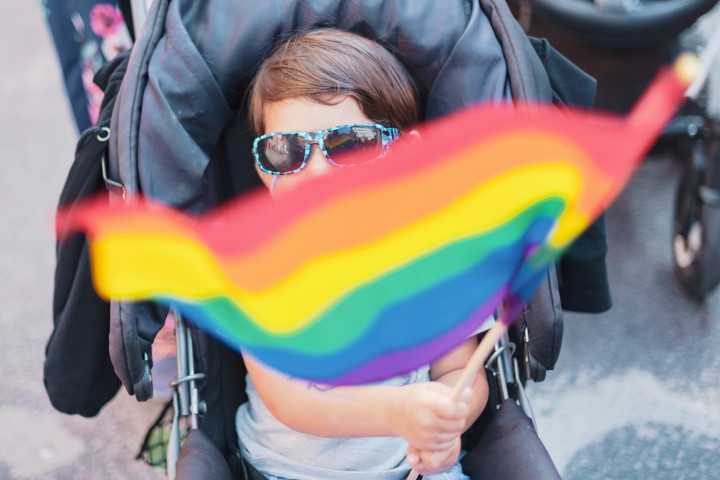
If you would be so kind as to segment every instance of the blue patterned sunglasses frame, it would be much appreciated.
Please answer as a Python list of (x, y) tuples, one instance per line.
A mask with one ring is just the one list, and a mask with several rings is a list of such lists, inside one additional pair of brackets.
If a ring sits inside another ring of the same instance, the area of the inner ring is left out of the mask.
[[(382, 157), (387, 152), (389, 145), (399, 138), (399, 132), (397, 128), (389, 127), (379, 124), (365, 123), (357, 123), (338, 126), (312, 132), (275, 132), (256, 137), (253, 142), (253, 154), (256, 162), (261, 171), (273, 175), (286, 175), (296, 173), (305, 167), (310, 156), (312, 145), (317, 144), (325, 157), (332, 165), (340, 167), (353, 166), (370, 162)], [(377, 155), (361, 162), (350, 164), (339, 162), (333, 159), (333, 155), (337, 156), (355, 150), (372, 148), (377, 149)], [(267, 155), (271, 148), (281, 162), (274, 161)], [(332, 145), (332, 140), (337, 136), (340, 141), (337, 146)], [(283, 141), (273, 143), (273, 139)]]

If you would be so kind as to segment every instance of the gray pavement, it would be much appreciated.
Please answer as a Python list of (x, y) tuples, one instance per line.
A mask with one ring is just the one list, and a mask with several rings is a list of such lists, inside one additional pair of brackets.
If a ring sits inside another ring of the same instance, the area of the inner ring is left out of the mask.
[[(665, 158), (654, 158), (644, 164), (607, 215), (609, 244), (608, 267), (614, 307), (603, 315), (566, 314), (563, 345), (556, 370), (549, 373), (545, 382), (528, 386), (528, 391), (536, 412), (539, 433), (565, 480), (620, 479), (720, 479), (720, 292), (718, 288), (703, 304), (692, 301), (682, 293), (674, 278), (671, 248), (671, 219), (675, 192), (681, 171), (680, 164)], [(711, 110), (720, 114), (720, 59), (716, 59), (710, 82)], [(720, 8), (716, 7), (689, 35), (706, 36), (720, 26)]]
[(0, 62), (2, 69), (0, 76), (0, 158), (3, 172), (0, 178), (0, 306), (0, 445), (0, 479), (121, 479), (150, 480), (164, 477), (134, 458), (148, 426), (161, 407), (160, 403), (138, 404), (123, 391), (93, 420), (56, 413), (49, 403), (42, 382), (44, 348), (52, 327), (51, 303), (54, 261), (53, 212), (64, 180), (73, 158), (76, 136), (62, 84), (57, 60), (39, 3), (34, 1), (6, 0), (0, 3)]
[(565, 480), (613, 479), (720, 479), (720, 355), (716, 346), (720, 340), (720, 292), (716, 292), (703, 304), (697, 304), (683, 295), (673, 277), (670, 247), (670, 223), (674, 190), (680, 170), (676, 164), (663, 158), (645, 164), (608, 214), (610, 250), (608, 266), (614, 304), (610, 311), (601, 315), (566, 314), (562, 351), (555, 371), (549, 372), (545, 382), (528, 386), (528, 392), (537, 415), (539, 433)]
[[(615, 306), (603, 315), (567, 315), (563, 348), (556, 370), (542, 383), (528, 387), (537, 414), (540, 433), (565, 479), (720, 479), (720, 292), (716, 292), (702, 305), (686, 299), (673, 279), (670, 251), (670, 214), (679, 167), (665, 158), (646, 163), (608, 215), (610, 247), (609, 268)], [(93, 420), (67, 416), (52, 410), (42, 384), (43, 349), (51, 330), (51, 301), (54, 247), (51, 225), (55, 204), (73, 157), (75, 137), (55, 57), (40, 8), (36, 2), (9, 0), (0, 3), (0, 63), (4, 68), (0, 80), (0, 157), (4, 171), (0, 181), (0, 263), (0, 426), (0, 479), (160, 479), (163, 474), (133, 459), (148, 426), (162, 405), (160, 401), (138, 404), (123, 391)], [(719, 26), (717, 14), (706, 29)]]

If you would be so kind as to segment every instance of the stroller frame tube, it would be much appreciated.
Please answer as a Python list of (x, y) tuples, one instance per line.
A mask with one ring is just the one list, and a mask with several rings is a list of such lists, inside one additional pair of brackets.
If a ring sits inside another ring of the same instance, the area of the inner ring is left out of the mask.
[(180, 382), (180, 380), (186, 377), (189, 373), (187, 355), (188, 348), (187, 335), (187, 329), (184, 321), (176, 310), (174, 309), (176, 346), (177, 356), (176, 355), (178, 377), (175, 384), (170, 384), (178, 394), (179, 400), (180, 416), (187, 416), (189, 413), (189, 387), (187, 382)]
[(193, 343), (190, 329), (176, 308), (172, 308), (172, 313), (174, 317), (175, 326), (177, 366), (177, 378), (169, 383), (173, 391), (173, 419), (167, 451), (168, 478), (174, 480), (176, 472), (175, 465), (179, 456), (181, 443), (180, 426), (180, 417), (189, 417), (191, 429), (198, 429), (198, 416), (201, 409), (196, 381), (204, 379), (206, 374), (195, 372)]
[(690, 99), (696, 100), (703, 88), (706, 82), (714, 60), (720, 52), (720, 29), (716, 29), (707, 43), (703, 52), (700, 56), (700, 67), (693, 81), (686, 91), (685, 96)]

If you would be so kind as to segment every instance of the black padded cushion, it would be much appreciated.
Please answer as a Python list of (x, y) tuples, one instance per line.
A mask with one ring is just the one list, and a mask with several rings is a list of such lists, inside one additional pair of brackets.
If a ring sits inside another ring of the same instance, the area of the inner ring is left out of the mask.
[(504, 401), (501, 407), (492, 419), (476, 446), (465, 455), (461, 461), (464, 473), (474, 479), (490, 479), (523, 480), (527, 479), (550, 480), (562, 480), (548, 453), (538, 436), (531, 421), (514, 401), (509, 399)]
[(176, 463), (176, 480), (232, 480), (232, 476), (228, 465), (224, 457), (218, 449), (204, 432), (196, 429), (191, 431), (181, 448), (179, 457)]

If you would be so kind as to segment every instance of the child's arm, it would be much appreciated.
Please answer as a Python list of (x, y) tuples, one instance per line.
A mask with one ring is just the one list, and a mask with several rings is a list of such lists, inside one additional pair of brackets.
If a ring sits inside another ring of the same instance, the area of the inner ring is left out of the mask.
[[(459, 434), (448, 448), (433, 451), (419, 448), (411, 443), (407, 457), (417, 473), (424, 475), (436, 474), (450, 469), (457, 462), (461, 448)], [(470, 359), (478, 344), (477, 339), (473, 337), (457, 348), (431, 365), (431, 380), (453, 387)], [(468, 415), (466, 419), (466, 428), (470, 426), (482, 412), (487, 402), (488, 394), (487, 378), (483, 373), (476, 375), (470, 397)]]
[[(477, 337), (473, 336), (447, 354), (431, 364), (430, 373), (431, 380), (446, 385), (452, 389), (454, 388), (464, 369), (468, 363), (478, 345)], [(466, 428), (469, 428), (482, 412), (484, 410), (488, 397), (488, 389), (487, 378), (484, 371), (476, 375), (475, 379), (472, 386), (472, 395), (469, 402), (469, 410), (466, 420)]]
[(256, 362), (249, 355), (245, 355), (245, 362), (250, 376), (261, 398), (271, 413), (281, 422), (294, 430), (308, 434), (327, 437), (398, 436), (405, 438), (410, 444), (429, 450), (443, 450), (452, 446), (455, 440), (465, 428), (465, 420), (469, 415), (467, 401), (451, 401), (450, 396), (452, 389), (446, 385), (436, 382), (426, 382), (402, 386), (375, 385), (327, 388), (287, 377)]

